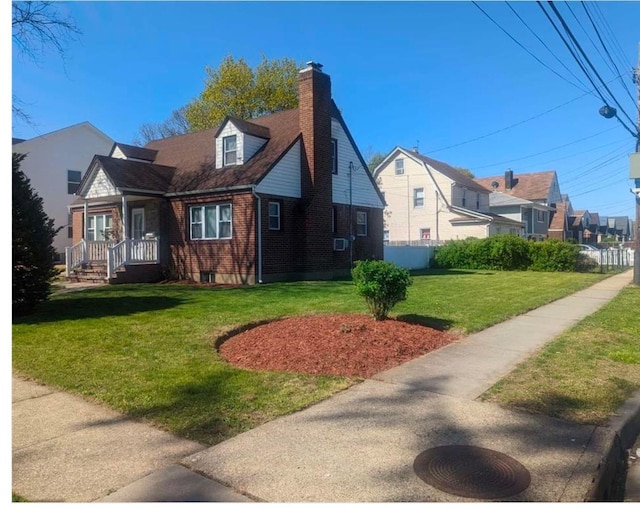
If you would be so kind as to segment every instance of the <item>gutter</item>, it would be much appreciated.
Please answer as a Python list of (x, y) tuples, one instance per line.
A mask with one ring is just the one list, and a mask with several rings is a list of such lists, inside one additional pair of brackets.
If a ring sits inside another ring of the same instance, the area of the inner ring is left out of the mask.
[(263, 283), (262, 276), (262, 239), (261, 216), (261, 200), (260, 196), (256, 192), (254, 184), (251, 188), (251, 192), (255, 197), (257, 201), (257, 267), (257, 275), (258, 283), (261, 284)]
[(241, 190), (254, 190), (255, 186), (253, 185), (239, 185), (241, 186), (220, 187), (213, 189), (197, 190), (191, 191), (173, 192), (164, 194), (165, 197), (174, 197), (195, 195), (204, 194), (209, 194), (218, 193)]

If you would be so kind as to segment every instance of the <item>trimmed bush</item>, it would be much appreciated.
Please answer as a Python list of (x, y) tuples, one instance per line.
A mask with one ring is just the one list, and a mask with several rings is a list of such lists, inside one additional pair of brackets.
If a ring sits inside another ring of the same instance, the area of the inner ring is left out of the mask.
[(365, 260), (356, 262), (352, 272), (352, 276), (358, 293), (363, 296), (375, 320), (383, 320), (387, 318), (390, 311), (395, 304), (406, 299), (408, 287), (413, 283), (409, 271), (390, 262), (378, 260)]
[(554, 239), (549, 239), (538, 242), (529, 241), (514, 235), (497, 235), (483, 239), (472, 238), (448, 242), (443, 246), (436, 249), (434, 256), (434, 266), (442, 268), (500, 270), (567, 271), (588, 271), (593, 269), (593, 263), (579, 255), (579, 248), (575, 244)]
[(531, 263), (530, 270), (552, 272), (554, 271), (563, 272), (575, 271), (579, 260), (579, 248), (576, 244), (565, 242), (555, 239), (549, 239), (544, 241), (530, 243)]

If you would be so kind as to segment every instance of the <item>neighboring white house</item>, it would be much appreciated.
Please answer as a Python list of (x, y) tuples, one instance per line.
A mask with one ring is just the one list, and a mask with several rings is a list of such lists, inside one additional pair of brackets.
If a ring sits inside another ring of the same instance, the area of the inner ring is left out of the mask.
[(473, 179), (445, 163), (424, 156), (414, 151), (398, 147), (391, 151), (374, 171), (374, 176), (385, 198), (386, 204), (384, 220), (385, 243), (390, 245), (402, 243), (415, 244), (461, 239), (470, 237), (483, 238), (496, 234), (521, 234), (522, 223), (490, 212), (489, 203), (489, 191), (477, 183)]
[(64, 255), (65, 247), (72, 245), (72, 227), (69, 218), (68, 206), (75, 198), (74, 194), (80, 183), (84, 172), (96, 154), (107, 155), (111, 150), (115, 142), (89, 122), (84, 122), (27, 140), (12, 139), (12, 152), (28, 155), (21, 163), (20, 168), (30, 180), (32, 188), (43, 200), (44, 211), (54, 222), (55, 227), (63, 226), (54, 239), (53, 245), (60, 258)]

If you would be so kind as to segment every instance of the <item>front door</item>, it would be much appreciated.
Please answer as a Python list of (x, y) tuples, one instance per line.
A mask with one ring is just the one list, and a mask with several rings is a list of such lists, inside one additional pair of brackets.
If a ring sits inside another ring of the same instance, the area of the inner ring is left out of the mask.
[(131, 234), (133, 239), (143, 239), (145, 232), (145, 225), (144, 208), (133, 208), (131, 215)]

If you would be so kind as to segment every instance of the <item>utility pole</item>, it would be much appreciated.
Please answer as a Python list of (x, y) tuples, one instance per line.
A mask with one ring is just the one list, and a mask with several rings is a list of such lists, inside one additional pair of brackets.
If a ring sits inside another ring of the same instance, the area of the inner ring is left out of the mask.
[[(640, 195), (634, 193), (636, 205), (636, 210), (634, 228), (634, 269), (633, 284), (640, 287)], [(636, 137), (636, 144), (635, 149), (636, 153), (640, 152), (640, 42), (638, 48), (638, 62), (633, 74), (633, 80), (637, 88), (637, 97), (638, 115)], [(636, 189), (640, 189), (640, 178), (635, 178), (634, 183)]]

